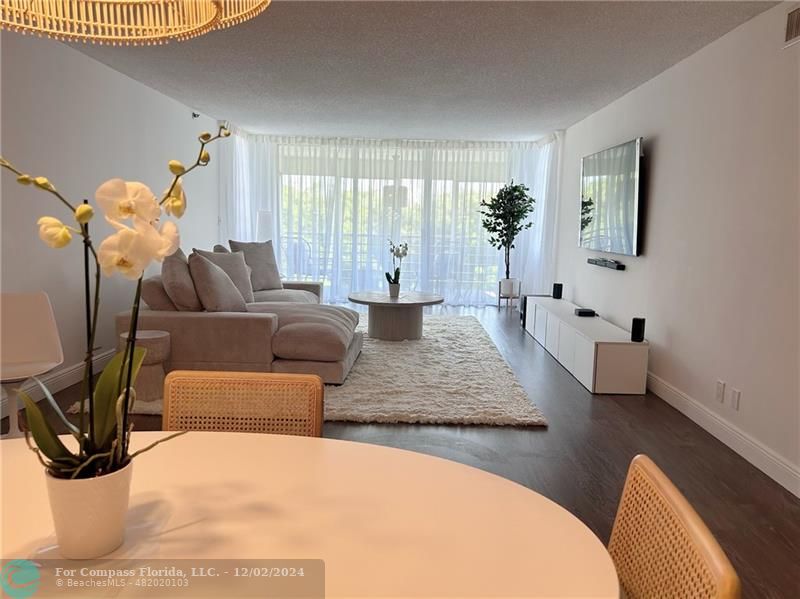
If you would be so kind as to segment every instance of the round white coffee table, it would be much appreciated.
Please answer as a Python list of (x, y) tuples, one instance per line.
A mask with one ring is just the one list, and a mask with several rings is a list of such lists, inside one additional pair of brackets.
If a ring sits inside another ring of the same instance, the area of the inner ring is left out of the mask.
[(368, 335), (372, 338), (391, 341), (414, 340), (422, 338), (423, 328), (423, 307), (442, 303), (445, 299), (437, 294), (418, 292), (401, 292), (398, 298), (392, 298), (385, 292), (358, 292), (349, 294), (348, 298), (351, 302), (368, 306)]

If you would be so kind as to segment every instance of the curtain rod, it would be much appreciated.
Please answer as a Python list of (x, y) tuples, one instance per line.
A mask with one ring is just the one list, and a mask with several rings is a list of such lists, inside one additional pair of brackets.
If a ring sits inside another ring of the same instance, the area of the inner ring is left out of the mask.
[(253, 133), (230, 124), (229, 128), (235, 136), (259, 138), (281, 143), (291, 143), (297, 145), (317, 145), (335, 143), (346, 145), (353, 145), (361, 143), (366, 143), (378, 145), (399, 145), (403, 144), (425, 146), (448, 145), (467, 147), (495, 147), (500, 150), (504, 147), (525, 146), (544, 146), (556, 140), (557, 132), (550, 133), (535, 140), (515, 141), (509, 141), (489, 140), (485, 141), (471, 140), (448, 140), (387, 138), (328, 136), (287, 135), (264, 133)]

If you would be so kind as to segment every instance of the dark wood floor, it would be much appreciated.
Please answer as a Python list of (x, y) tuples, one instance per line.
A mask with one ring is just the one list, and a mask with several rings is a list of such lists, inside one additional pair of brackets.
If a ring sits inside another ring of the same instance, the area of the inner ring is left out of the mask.
[[(434, 308), (435, 313), (472, 314), (479, 318), (535, 403), (539, 406), (550, 423), (548, 428), (406, 425), (325, 424), (325, 436), (409, 449), (465, 463), (514, 480), (554, 500), (585, 522), (605, 543), (608, 539), (628, 465), (634, 454), (646, 453), (661, 467), (690, 501), (723, 546), (743, 581), (744, 598), (800, 598), (800, 501), (677, 411), (655, 396), (592, 396), (519, 326), (518, 311), (492, 308)], [(160, 417), (136, 416), (137, 430), (160, 429)], [(57, 395), (60, 404), (69, 405), (78, 393), (73, 387)]]

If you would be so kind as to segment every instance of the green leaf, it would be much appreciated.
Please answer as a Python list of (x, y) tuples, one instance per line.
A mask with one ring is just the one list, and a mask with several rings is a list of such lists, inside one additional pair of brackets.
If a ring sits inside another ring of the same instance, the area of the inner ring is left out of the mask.
[(22, 400), (24, 404), (26, 413), (27, 423), (35, 442), (42, 454), (52, 460), (61, 460), (73, 462), (77, 462), (78, 458), (68, 450), (58, 437), (54, 430), (46, 420), (38, 406), (30, 397), (26, 392), (19, 391), (19, 396)]
[[(116, 416), (115, 412), (116, 402), (124, 387), (127, 377), (127, 367), (119, 379), (123, 364), (124, 352), (119, 352), (111, 360), (101, 374), (95, 387), (93, 420), (96, 445), (98, 449), (104, 448), (113, 438), (116, 426)], [(133, 357), (132, 384), (135, 380), (146, 352), (145, 348), (135, 347)], [(118, 386), (120, 379), (124, 382), (122, 388)]]
[(80, 432), (66, 417), (60, 408), (47, 387), (36, 377), (32, 377), (33, 379), (41, 389), (52, 408), (61, 421), (74, 436), (78, 436)]

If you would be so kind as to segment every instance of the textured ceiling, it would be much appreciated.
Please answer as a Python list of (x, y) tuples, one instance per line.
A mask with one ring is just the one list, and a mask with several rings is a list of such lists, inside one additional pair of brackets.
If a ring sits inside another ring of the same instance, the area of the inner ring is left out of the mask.
[(573, 124), (771, 6), (774, 2), (309, 2), (276, 0), (266, 12), (250, 22), (186, 42), (157, 47), (125, 48), (74, 45), (78, 49), (141, 82), (213, 117), (224, 119), (253, 132), (332, 136), (392, 137), (418, 139), (532, 140), (553, 130)]

